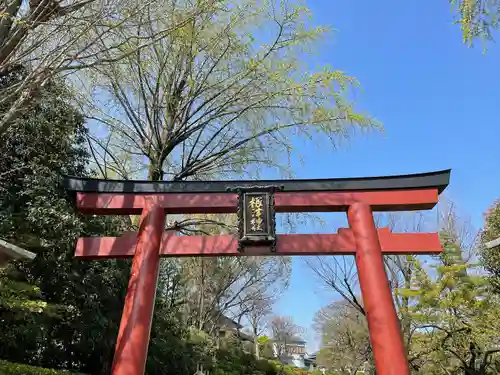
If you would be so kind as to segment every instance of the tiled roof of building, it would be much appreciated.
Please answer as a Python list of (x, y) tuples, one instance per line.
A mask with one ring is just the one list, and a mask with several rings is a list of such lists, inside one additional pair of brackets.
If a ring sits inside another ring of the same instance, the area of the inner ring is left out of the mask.
[[(287, 338), (286, 341), (287, 344), (305, 344), (306, 342), (306, 341), (299, 337), (290, 337), (292, 338)], [(282, 340), (270, 339), (275, 342), (279, 342)]]

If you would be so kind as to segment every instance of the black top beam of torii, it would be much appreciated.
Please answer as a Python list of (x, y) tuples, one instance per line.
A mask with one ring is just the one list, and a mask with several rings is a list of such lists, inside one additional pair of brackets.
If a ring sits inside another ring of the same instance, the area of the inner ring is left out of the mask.
[(440, 194), (449, 184), (451, 169), (446, 170), (415, 174), (373, 177), (338, 178), (326, 179), (292, 179), (270, 180), (229, 180), (223, 181), (219, 180), (209, 181), (152, 181), (130, 180), (111, 180), (84, 178), (69, 176), (64, 176), (62, 182), (63, 186), (68, 192), (133, 194), (178, 193), (222, 193), (239, 189), (250, 189), (269, 186), (278, 186), (280, 191), (289, 192), (354, 191), (374, 191), (391, 190), (437, 188)]

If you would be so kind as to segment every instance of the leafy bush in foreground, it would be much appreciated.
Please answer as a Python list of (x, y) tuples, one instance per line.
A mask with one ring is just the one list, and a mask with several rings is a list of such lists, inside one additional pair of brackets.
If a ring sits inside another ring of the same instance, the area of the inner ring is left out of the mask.
[[(71, 373), (67, 371), (51, 369), (32, 366), (23, 364), (8, 362), (9, 361), (0, 360), (0, 375), (78, 375), (75, 373)], [(79, 374), (80, 375), (84, 374)]]

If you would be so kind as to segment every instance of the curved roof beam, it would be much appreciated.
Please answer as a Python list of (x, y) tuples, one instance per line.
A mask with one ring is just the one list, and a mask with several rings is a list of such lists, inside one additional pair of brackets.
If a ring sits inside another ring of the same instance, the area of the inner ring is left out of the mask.
[(372, 177), (337, 178), (327, 179), (304, 179), (270, 180), (183, 181), (150, 181), (128, 180), (111, 180), (80, 178), (69, 176), (63, 176), (62, 183), (67, 192), (137, 194), (174, 193), (222, 193), (235, 190), (239, 188), (248, 188), (272, 186), (278, 187), (280, 191), (287, 192), (337, 192), (356, 191), (405, 190), (435, 188), (440, 194), (449, 185), (451, 169), (439, 171), (416, 174)]

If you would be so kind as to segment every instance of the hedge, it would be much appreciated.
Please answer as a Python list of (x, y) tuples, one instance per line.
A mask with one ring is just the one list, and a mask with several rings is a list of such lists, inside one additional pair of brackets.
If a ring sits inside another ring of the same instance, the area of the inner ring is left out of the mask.
[[(216, 375), (238, 375), (242, 374), (255, 375), (275, 375), (281, 370), (286, 375), (310, 375), (308, 371), (295, 368), (292, 366), (283, 365), (279, 362), (275, 361), (260, 360), (256, 361), (252, 355), (242, 354), (240, 360), (227, 361), (230, 358), (224, 358), (218, 362), (212, 372)], [(59, 370), (37, 367), (29, 365), (9, 362), (4, 360), (0, 360), (0, 375), (86, 375), (79, 373), (73, 373), (63, 370)], [(230, 357), (230, 353), (226, 352), (225, 355)], [(326, 374), (329, 375), (337, 375), (334, 373)]]
[(7, 362), (9, 361), (0, 360), (0, 375), (85, 375), (81, 374), (72, 373), (68, 371), (51, 369), (32, 366), (24, 364)]

